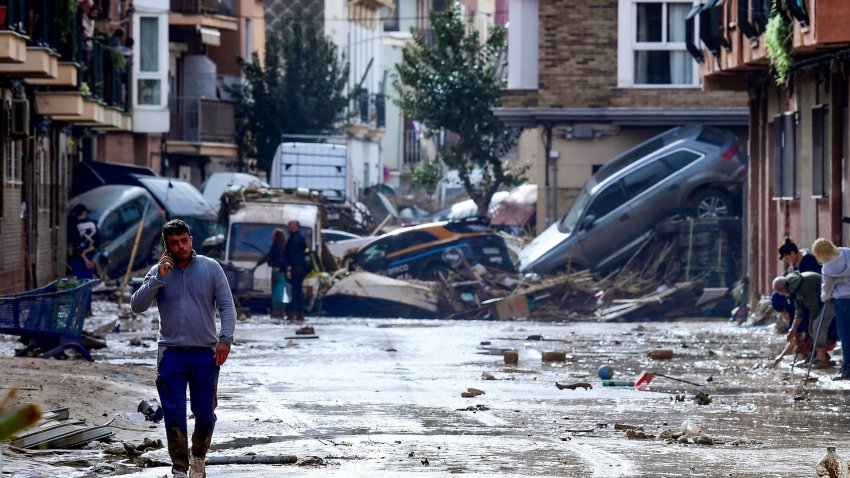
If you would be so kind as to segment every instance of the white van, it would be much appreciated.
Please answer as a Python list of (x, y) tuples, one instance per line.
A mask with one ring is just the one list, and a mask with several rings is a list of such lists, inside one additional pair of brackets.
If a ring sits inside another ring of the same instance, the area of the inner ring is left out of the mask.
[[(301, 231), (311, 251), (321, 251), (321, 205), (307, 198), (301, 199), (287, 197), (250, 200), (243, 203), (237, 211), (230, 214), (224, 253), (224, 262), (245, 269), (253, 269), (270, 248), (272, 234), (275, 229), (281, 229), (288, 235), (287, 224), (294, 219), (300, 223)], [(253, 287), (251, 292), (242, 295), (248, 298), (271, 298), (271, 269), (266, 263), (254, 270)], [(305, 299), (311, 304), (319, 285), (319, 278), (309, 277), (304, 281)]]

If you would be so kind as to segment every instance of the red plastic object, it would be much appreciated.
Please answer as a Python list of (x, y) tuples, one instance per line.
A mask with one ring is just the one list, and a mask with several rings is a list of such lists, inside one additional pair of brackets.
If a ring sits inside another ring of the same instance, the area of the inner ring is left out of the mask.
[(638, 377), (635, 382), (635, 388), (641, 388), (647, 385), (649, 385), (654, 378), (654, 374), (650, 372), (646, 371), (642, 371)]

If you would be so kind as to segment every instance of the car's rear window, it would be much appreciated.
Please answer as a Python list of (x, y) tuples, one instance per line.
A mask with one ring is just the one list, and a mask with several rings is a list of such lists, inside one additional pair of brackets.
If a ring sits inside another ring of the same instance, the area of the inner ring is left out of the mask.
[(679, 150), (663, 157), (662, 160), (668, 164), (672, 171), (678, 171), (684, 168), (700, 158), (700, 155), (688, 150)]
[(708, 127), (704, 127), (697, 138), (698, 141), (720, 147), (728, 143), (729, 139), (728, 135), (724, 131), (714, 128)]

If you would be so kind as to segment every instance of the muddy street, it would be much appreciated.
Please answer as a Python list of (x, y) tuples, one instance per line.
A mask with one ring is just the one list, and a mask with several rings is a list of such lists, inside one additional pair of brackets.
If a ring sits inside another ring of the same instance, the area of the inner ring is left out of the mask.
[[(775, 370), (763, 368), (783, 340), (769, 327), (739, 327), (724, 321), (682, 321), (617, 324), (347, 319), (309, 319), (319, 338), (293, 338), (296, 326), (271, 321), (266, 315), (239, 322), (233, 354), (223, 369), (219, 386), (218, 423), (211, 456), (266, 455), (297, 455), (300, 465), (208, 466), (208, 476), (382, 476), (463, 474), (505, 476), (798, 476), (810, 475), (827, 445), (837, 446), (839, 454), (849, 457), (847, 404), (850, 387), (829, 381), (828, 372), (813, 373), (819, 377), (805, 400), (800, 389), (805, 370), (791, 370), (787, 362)], [(109, 335), (110, 347), (97, 354), (98, 365), (153, 367), (155, 323), (144, 316), (122, 332)], [(643, 369), (704, 385), (699, 387), (656, 376), (646, 392), (630, 387), (603, 387), (596, 369), (609, 363), (617, 380), (633, 381)], [(115, 461), (100, 476), (162, 477), (168, 467), (137, 468), (130, 462)], [(661, 437), (680, 430), (687, 419), (717, 443), (712, 446), (679, 443)], [(657, 346), (674, 350), (672, 360), (653, 360), (645, 354)], [(542, 363), (543, 352), (566, 352), (566, 362)], [(519, 364), (506, 366), (501, 352), (506, 349), (518, 350)], [(588, 382), (593, 388), (559, 389), (554, 383)], [(700, 405), (693, 400), (697, 391), (709, 394), (711, 404)], [(470, 398), (460, 397), (470, 386), (486, 393)], [(97, 476), (92, 466), (76, 469), (80, 476)], [(161, 423), (146, 436), (165, 438)], [(139, 386), (139, 401), (154, 389)], [(141, 346), (126, 345), (135, 337), (142, 337)]]

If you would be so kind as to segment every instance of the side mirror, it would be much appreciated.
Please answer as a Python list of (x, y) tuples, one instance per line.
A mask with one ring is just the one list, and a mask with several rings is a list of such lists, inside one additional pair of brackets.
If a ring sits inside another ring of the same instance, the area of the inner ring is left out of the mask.
[(596, 217), (592, 215), (587, 215), (582, 219), (581, 224), (581, 230), (587, 230), (591, 229), (594, 224), (596, 220)]

